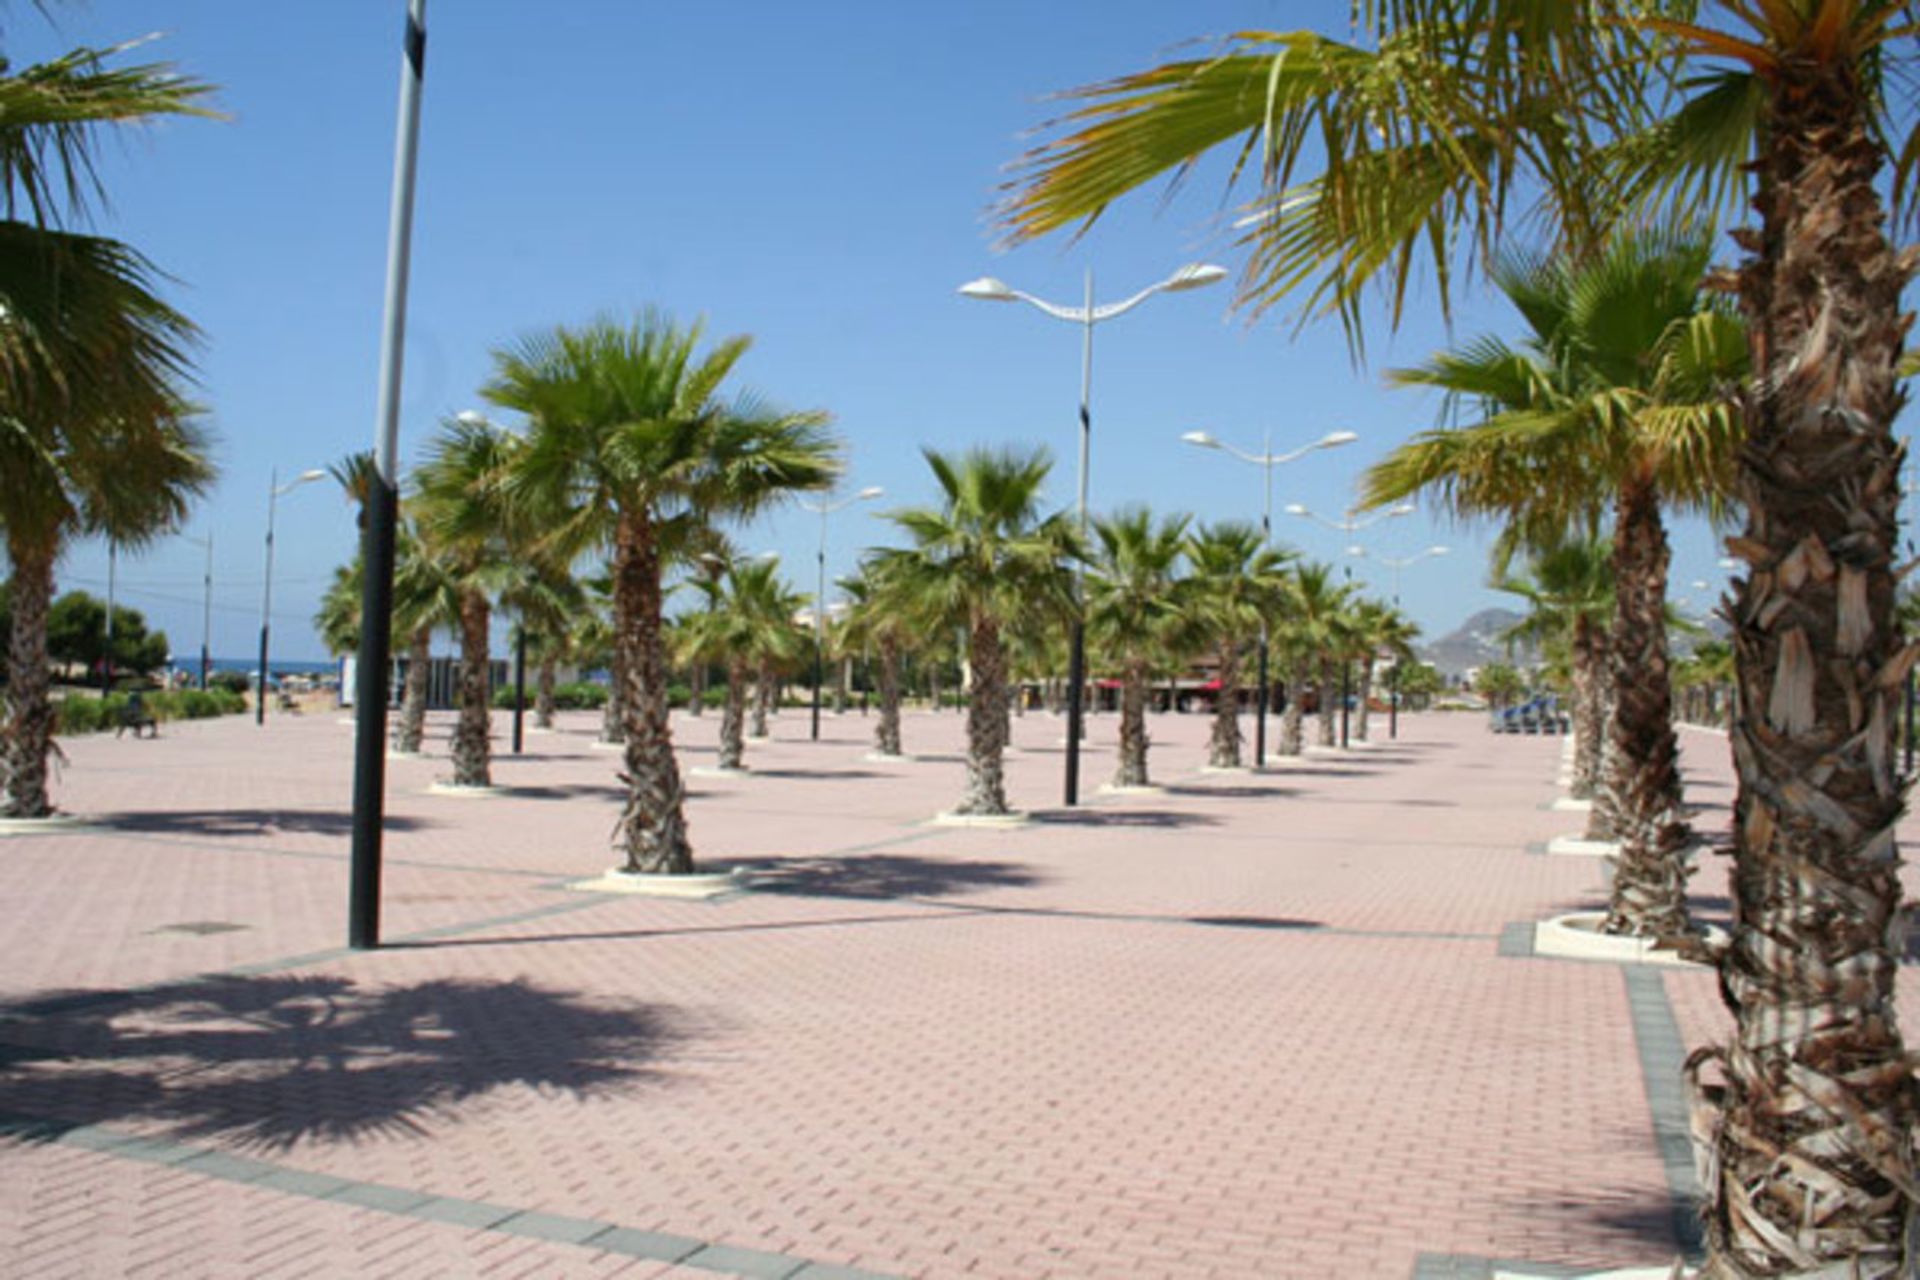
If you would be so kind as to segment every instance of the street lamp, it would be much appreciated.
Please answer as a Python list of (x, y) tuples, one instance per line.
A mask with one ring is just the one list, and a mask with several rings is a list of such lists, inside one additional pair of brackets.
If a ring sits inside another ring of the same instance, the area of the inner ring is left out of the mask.
[[(1382, 557), (1380, 562), (1393, 571), (1393, 603), (1396, 610), (1400, 604), (1399, 575), (1401, 570), (1423, 559), (1447, 555), (1451, 549), (1443, 545), (1435, 545), (1408, 556), (1396, 558)], [(1396, 659), (1396, 676), (1390, 686), (1390, 708), (1389, 723), (1390, 739), (1397, 739), (1398, 688), (1400, 681), (1397, 670), (1398, 664)]]
[[(1090, 438), (1090, 384), (1093, 329), (1097, 324), (1121, 316), (1155, 294), (1184, 291), (1208, 286), (1226, 278), (1227, 270), (1214, 264), (1194, 263), (1179, 267), (1172, 275), (1120, 301), (1096, 307), (1093, 300), (1094, 281), (1091, 267), (1085, 274), (1084, 305), (1076, 308), (1053, 303), (1012, 288), (994, 277), (983, 277), (960, 286), (958, 292), (967, 297), (988, 301), (1026, 303), (1052, 317), (1083, 328), (1077, 494), (1078, 525), (1083, 536), (1087, 529)], [(1064, 802), (1068, 807), (1077, 804), (1085, 658), (1082, 569), (1076, 569), (1075, 608), (1070, 637), (1067, 743), (1065, 761)]]
[[(1204, 431), (1191, 431), (1181, 434), (1182, 441), (1199, 447), (1219, 450), (1235, 458), (1263, 468), (1264, 497), (1262, 521), (1262, 545), (1266, 550), (1271, 548), (1272, 473), (1274, 466), (1292, 461), (1314, 450), (1341, 446), (1357, 440), (1359, 436), (1349, 431), (1334, 431), (1315, 441), (1283, 454), (1273, 455), (1270, 428), (1265, 435), (1262, 453), (1251, 454), (1226, 444)], [(1261, 618), (1258, 655), (1255, 750), (1257, 767), (1264, 767), (1266, 751), (1266, 722), (1270, 696), (1269, 671), (1270, 638), (1268, 621), (1264, 609)], [(1237, 700), (1238, 690), (1231, 693)]]
[(327, 472), (317, 469), (305, 470), (284, 486), (277, 482), (277, 466), (271, 473), (265, 544), (265, 571), (263, 593), (263, 606), (259, 656), (259, 680), (256, 704), (256, 725), (264, 724), (269, 674), (269, 643), (274, 541), (274, 518), (278, 497), (306, 483), (327, 478)]
[[(1344, 552), (1351, 557), (1365, 556), (1365, 549), (1350, 541), (1355, 533), (1385, 519), (1407, 516), (1415, 513), (1416, 509), (1411, 503), (1403, 503), (1359, 518), (1351, 508), (1337, 521), (1318, 515), (1302, 504), (1293, 503), (1284, 508), (1288, 514), (1308, 519), (1342, 533), (1350, 540)], [(1341, 665), (1342, 679), (1340, 714), (1340, 745), (1345, 749), (1349, 744), (1348, 672), (1349, 664), (1343, 660)], [(1351, 569), (1349, 565), (1344, 571), (1350, 582)]]
[(186, 541), (205, 548), (206, 557), (203, 581), (203, 636), (200, 654), (199, 688), (203, 691), (208, 688), (210, 669), (211, 594), (213, 559), (213, 537), (210, 531), (205, 537), (183, 535)]
[(827, 524), (828, 516), (857, 502), (883, 497), (884, 490), (876, 486), (870, 486), (837, 502), (809, 503), (803, 500), (798, 504), (806, 510), (821, 516), (817, 561), (818, 577), (814, 613), (815, 644), (811, 716), (811, 740), (819, 740), (823, 671), (825, 600), (825, 571)]

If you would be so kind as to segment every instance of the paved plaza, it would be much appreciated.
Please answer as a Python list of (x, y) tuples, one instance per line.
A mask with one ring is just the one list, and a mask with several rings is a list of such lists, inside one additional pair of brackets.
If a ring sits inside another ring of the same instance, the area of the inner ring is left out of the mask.
[[(1296, 760), (1257, 774), (1204, 772), (1205, 716), (1153, 716), (1155, 794), (1094, 794), (1112, 767), (1113, 717), (1093, 719), (1086, 806), (1060, 809), (1061, 721), (1041, 713), (1015, 719), (1009, 793), (1033, 820), (1014, 830), (928, 826), (960, 796), (962, 719), (954, 713), (907, 716), (908, 763), (867, 759), (871, 720), (827, 714), (818, 744), (792, 709), (748, 749), (748, 777), (690, 776), (690, 829), (706, 865), (753, 867), (753, 888), (704, 902), (580, 892), (566, 886), (609, 868), (618, 757), (592, 745), (598, 717), (578, 713), (505, 755), (508, 717), (496, 715), (498, 797), (437, 796), (448, 724), (436, 719), (426, 758), (391, 763), (382, 951), (344, 950), (351, 731), (334, 713), (165, 725), (161, 739), (69, 738), (56, 800), (90, 827), (0, 839), (0, 1273), (13, 1276), (1340, 1277), (1395, 1280), (1565, 1274), (1669, 1259), (1692, 1242), (1678, 1064), (1725, 1027), (1711, 973), (1536, 957), (1526, 923), (1604, 900), (1602, 861), (1542, 852), (1582, 817), (1553, 810), (1561, 740), (1489, 734), (1477, 714), (1403, 716), (1397, 741)], [(1732, 785), (1723, 736), (1682, 730), (1690, 793), (1705, 832), (1724, 835)], [(675, 717), (684, 766), (712, 766), (718, 719)], [(1700, 916), (1725, 921), (1726, 862), (1709, 856), (1694, 879)]]

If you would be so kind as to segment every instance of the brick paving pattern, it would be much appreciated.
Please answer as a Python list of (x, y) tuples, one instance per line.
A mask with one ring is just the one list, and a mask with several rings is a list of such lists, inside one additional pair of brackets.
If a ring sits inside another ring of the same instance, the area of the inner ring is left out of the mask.
[[(1153, 717), (1155, 795), (1093, 796), (1112, 765), (1113, 718), (1097, 716), (1083, 770), (1092, 804), (1060, 810), (1060, 721), (1042, 713), (1015, 718), (1009, 794), (1034, 820), (1014, 831), (927, 826), (961, 791), (959, 716), (910, 714), (906, 763), (866, 761), (871, 721), (828, 714), (815, 744), (800, 711), (748, 746), (748, 777), (691, 777), (690, 826), (707, 865), (752, 864), (758, 888), (705, 903), (570, 892), (561, 886), (610, 867), (617, 756), (592, 748), (594, 717), (577, 715), (494, 763), (498, 798), (436, 797), (447, 725), (438, 722), (426, 758), (391, 762), (383, 951), (343, 951), (351, 731), (330, 714), (166, 726), (161, 740), (70, 739), (56, 799), (89, 829), (0, 839), (0, 909), (11, 945), (0, 988), (0, 1156), (0, 1272), (10, 1275), (698, 1275), (1000, 1277), (1411, 1277), (1499, 1257), (1566, 1269), (1655, 1263), (1680, 1248), (1628, 983), (1617, 966), (1499, 955), (1503, 927), (1602, 900), (1600, 861), (1527, 852), (1579, 823), (1551, 810), (1560, 740), (1489, 735), (1477, 715), (1405, 717), (1400, 740), (1240, 775), (1203, 774), (1205, 717)], [(1686, 1045), (1724, 1029), (1710, 974), (1640, 971), (1643, 1007), (1664, 992)], [(1723, 827), (1731, 785), (1723, 738), (1686, 731), (1682, 745), (1705, 828)], [(685, 766), (712, 763), (717, 717), (676, 718)], [(1724, 863), (1710, 858), (1695, 879), (1703, 915), (1725, 914)]]

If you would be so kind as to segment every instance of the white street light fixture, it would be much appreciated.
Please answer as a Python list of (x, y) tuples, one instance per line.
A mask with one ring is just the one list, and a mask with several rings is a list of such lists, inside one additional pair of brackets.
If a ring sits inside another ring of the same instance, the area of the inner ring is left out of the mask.
[[(1222, 451), (1240, 460), (1262, 468), (1264, 490), (1262, 526), (1263, 549), (1271, 546), (1272, 476), (1273, 466), (1289, 462), (1315, 450), (1341, 446), (1357, 440), (1358, 436), (1350, 431), (1334, 431), (1315, 441), (1283, 454), (1272, 453), (1271, 430), (1266, 433), (1262, 452), (1251, 454), (1226, 444), (1204, 430), (1194, 430), (1182, 433), (1181, 440), (1194, 446)], [(1255, 750), (1257, 767), (1264, 767), (1266, 751), (1266, 718), (1270, 695), (1269, 668), (1270, 643), (1267, 620), (1262, 616), (1258, 655)]]
[(327, 478), (328, 472), (318, 469), (307, 469), (284, 485), (278, 484), (276, 467), (270, 473), (270, 488), (265, 543), (265, 567), (259, 657), (259, 676), (256, 701), (256, 725), (264, 725), (269, 677), (269, 645), (272, 579), (274, 552), (274, 518), (278, 498), (304, 484)]
[(875, 499), (884, 496), (884, 489), (878, 486), (868, 486), (851, 495), (836, 502), (809, 503), (803, 500), (798, 503), (803, 509), (821, 515), (821, 526), (817, 558), (817, 591), (813, 613), (815, 640), (810, 736), (813, 741), (819, 740), (823, 666), (825, 617), (827, 612), (825, 566), (827, 523), (828, 516), (857, 502)]
[[(1194, 263), (1181, 266), (1171, 275), (1118, 302), (1096, 307), (1093, 300), (1094, 281), (1091, 267), (1085, 274), (1084, 304), (1077, 308), (1054, 303), (1015, 289), (995, 277), (983, 277), (959, 286), (959, 294), (984, 301), (1021, 301), (1054, 318), (1081, 326), (1083, 334), (1078, 471), (1078, 524), (1083, 535), (1087, 529), (1090, 438), (1090, 386), (1093, 328), (1099, 323), (1121, 316), (1157, 293), (1186, 291), (1210, 285), (1226, 278), (1227, 270), (1212, 264)], [(1084, 619), (1076, 606), (1070, 634), (1067, 749), (1065, 759), (1064, 803), (1069, 807), (1077, 803), (1085, 660)], [(1076, 604), (1084, 596), (1076, 573)]]

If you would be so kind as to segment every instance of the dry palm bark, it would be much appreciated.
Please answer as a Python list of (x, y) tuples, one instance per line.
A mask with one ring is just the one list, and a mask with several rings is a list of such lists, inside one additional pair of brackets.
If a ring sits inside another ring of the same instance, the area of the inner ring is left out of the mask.
[(1357, 684), (1357, 698), (1352, 727), (1352, 737), (1358, 741), (1367, 741), (1369, 732), (1369, 705), (1373, 685), (1375, 658), (1369, 654), (1359, 660), (1359, 674)]
[(423, 626), (415, 630), (409, 640), (408, 666), (404, 680), (400, 715), (396, 718), (392, 744), (392, 750), (405, 754), (419, 754), (423, 743), (431, 658), (430, 651), (431, 627)]
[(1288, 685), (1285, 691), (1286, 701), (1282, 716), (1278, 754), (1285, 756), (1299, 756), (1303, 749), (1304, 692), (1309, 670), (1308, 660), (1303, 656), (1296, 656), (1290, 661)]
[(719, 735), (719, 767), (723, 769), (739, 769), (743, 767), (747, 668), (744, 660), (736, 659), (728, 662), (725, 697)]
[(459, 679), (459, 710), (451, 745), (455, 785), (482, 787), (490, 785), (490, 731), (488, 639), (490, 610), (485, 596), (477, 592), (464, 592), (460, 604), (462, 651)]
[(970, 626), (968, 655), (972, 679), (967, 702), (967, 772), (965, 792), (955, 814), (999, 815), (1009, 812), (1004, 792), (1003, 754), (1007, 741), (1008, 717), (1005, 693), (1005, 664), (998, 624), (993, 619), (978, 615)]
[(0, 724), (0, 775), (4, 775), (5, 792), (2, 816), (9, 818), (37, 818), (53, 813), (48, 791), (48, 759), (52, 750), (54, 722), (47, 644), (47, 623), (53, 588), (54, 553), (15, 539), (7, 547), (12, 561), (12, 621), (9, 642), (4, 721)]
[(602, 726), (599, 741), (610, 744), (619, 744), (625, 741), (627, 719), (624, 710), (624, 700), (627, 684), (624, 648), (617, 635), (609, 661), (610, 683), (608, 697), (603, 709)]
[(1600, 742), (1605, 726), (1602, 664), (1606, 648), (1593, 619), (1582, 612), (1573, 618), (1570, 639), (1574, 741), (1573, 782), (1569, 793), (1575, 798), (1592, 800), (1599, 792)]
[(774, 696), (775, 679), (769, 663), (763, 660), (759, 666), (755, 677), (750, 736), (756, 739), (764, 739), (769, 736), (768, 719)]
[(879, 710), (875, 730), (875, 747), (878, 754), (897, 756), (901, 754), (900, 687), (900, 654), (898, 641), (889, 636), (883, 636), (878, 642), (878, 675)]
[(1338, 693), (1338, 683), (1335, 677), (1336, 665), (1332, 657), (1323, 657), (1320, 664), (1318, 712), (1318, 742), (1321, 747), (1334, 747), (1337, 741), (1336, 724)]
[(1238, 703), (1239, 678), (1238, 665), (1238, 646), (1230, 640), (1221, 643), (1218, 655), (1220, 689), (1216, 699), (1209, 743), (1209, 768), (1239, 768), (1242, 762), (1242, 737), (1239, 726)]
[(537, 667), (534, 727), (544, 729), (553, 728), (555, 711), (556, 659), (550, 654), (541, 658)]
[(1141, 787), (1150, 785), (1148, 770), (1149, 739), (1145, 718), (1149, 674), (1144, 664), (1134, 663), (1126, 667), (1122, 681), (1117, 765), (1111, 784), (1117, 787)]
[(1822, 1275), (1876, 1279), (1911, 1275), (1915, 1087), (1893, 1007), (1901, 896), (1894, 826), (1903, 804), (1893, 759), (1894, 702), (1914, 655), (1892, 624), (1901, 454), (1891, 429), (1903, 398), (1893, 374), (1908, 322), (1899, 303), (1912, 267), (1888, 246), (1874, 180), (1884, 158), (1861, 112), (1871, 99), (1850, 59), (1782, 61), (1768, 96), (1756, 200), (1763, 227), (1735, 234), (1749, 254), (1738, 275), (1755, 370), (1739, 481), (1748, 525), (1729, 547), (1748, 564), (1733, 614), (1740, 714), (1730, 733), (1740, 782), (1735, 811), (1734, 934), (1720, 968), (1722, 994), (1737, 1023), (1731, 1045), (1694, 1055), (1693, 1069), (1718, 1058), (1726, 1081), (1696, 1113), (1709, 1209), (1710, 1276)]
[(689, 672), (689, 690), (686, 710), (688, 715), (697, 717), (703, 714), (703, 706), (707, 677), (707, 663), (702, 659), (696, 659), (691, 665)]
[(1678, 937), (1690, 929), (1685, 894), (1691, 833), (1683, 809), (1664, 618), (1668, 551), (1652, 474), (1629, 476), (1617, 498), (1613, 561), (1617, 615), (1610, 643), (1616, 704), (1608, 727), (1613, 748), (1604, 785), (1612, 802), (1613, 837), (1620, 844), (1604, 931), (1616, 935)]
[(616, 663), (621, 679), (619, 690), (624, 738), (624, 768), (621, 777), (629, 792), (617, 829), (617, 842), (627, 857), (628, 871), (683, 874), (694, 870), (684, 815), (684, 788), (672, 747), (667, 706), (667, 665), (662, 633), (660, 563), (654, 532), (645, 513), (622, 513), (616, 533), (615, 561)]

